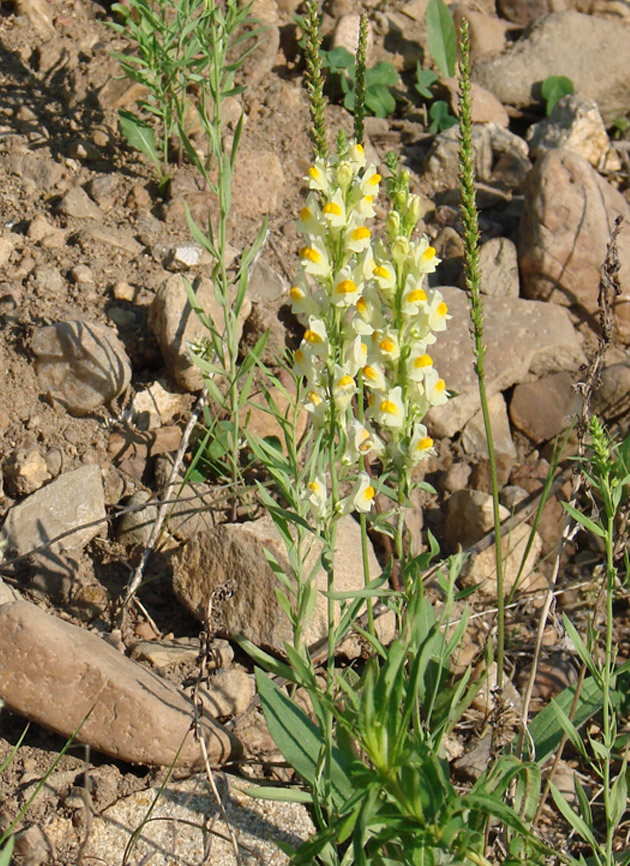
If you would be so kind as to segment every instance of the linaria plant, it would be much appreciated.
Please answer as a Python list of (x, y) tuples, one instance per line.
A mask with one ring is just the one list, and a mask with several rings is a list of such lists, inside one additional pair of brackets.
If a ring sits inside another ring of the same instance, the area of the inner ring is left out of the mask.
[[(367, 164), (361, 141), (338, 135), (335, 154), (326, 157), (323, 106), (313, 105), (315, 157), (306, 177), (309, 191), (299, 217), (300, 262), (290, 295), (293, 311), (304, 326), (303, 339), (291, 358), (297, 396), (284, 425), (284, 452), (250, 436), (250, 445), (276, 483), (276, 496), (260, 485), (260, 494), (287, 546), (286, 563), (269, 558), (279, 580), (277, 596), (293, 627), (293, 641), (284, 643), (287, 662), (277, 660), (242, 638), (240, 643), (262, 667), (290, 683), (288, 695), (259, 668), (256, 682), (271, 735), (300, 780), (296, 788), (257, 788), (258, 796), (307, 803), (317, 831), (292, 857), (293, 864), (439, 864), (469, 862), (485, 866), (487, 819), (497, 816), (518, 835), (518, 862), (534, 862), (544, 848), (528, 830), (541, 781), (538, 770), (506, 755), (464, 795), (454, 788), (444, 756), (443, 740), (473, 697), (469, 671), (454, 682), (449, 665), (466, 632), (467, 614), (449, 630), (461, 558), (453, 558), (439, 573), (443, 602), (439, 617), (424, 596), (421, 576), (438, 549), (431, 535), (429, 553), (415, 552), (405, 538), (404, 515), (418, 467), (435, 449), (423, 420), (427, 410), (448, 400), (447, 388), (434, 366), (430, 351), (450, 319), (442, 295), (425, 281), (439, 261), (426, 237), (415, 237), (421, 204), (409, 190), (409, 174), (389, 155), (386, 188), (389, 210), (381, 238), (374, 229), (375, 203), (383, 181), (375, 166)], [(339, 521), (357, 514), (362, 527), (364, 590), (337, 592), (334, 559)], [(324, 676), (320, 676), (304, 635), (320, 592), (327, 600), (327, 639)], [(393, 556), (382, 575), (368, 573), (367, 523), (393, 537)], [(334, 652), (350, 630), (361, 634), (372, 654), (361, 667), (339, 669)], [(379, 641), (372, 602), (387, 603), (398, 615), (399, 635), (388, 648)], [(311, 421), (301, 448), (295, 442), (295, 417), (302, 407)], [(309, 696), (311, 716), (292, 699), (299, 687)], [(515, 790), (516, 810), (503, 802), (507, 789)], [(326, 590), (318, 589), (316, 578), (321, 567), (326, 575)], [(367, 629), (358, 622), (362, 604), (367, 604)], [(316, 552), (315, 564), (304, 565), (308, 551)], [(316, 82), (308, 81), (311, 95), (321, 93)], [(317, 32), (311, 32), (310, 45), (317, 51)], [(388, 505), (376, 510), (378, 494)]]
[[(191, 99), (191, 89), (205, 90), (208, 75), (217, 70), (217, 63), (224, 59), (215, 57), (217, 21), (221, 18), (226, 31), (233, 40), (236, 29), (246, 22), (251, 4), (229, 0), (224, 5), (210, 0), (129, 0), (125, 3), (114, 3), (112, 9), (121, 19), (109, 25), (130, 41), (131, 51), (115, 54), (125, 76), (143, 87), (143, 94), (137, 101), (141, 115), (123, 108), (119, 112), (121, 131), (130, 143), (150, 159), (156, 171), (160, 191), (164, 189), (171, 175), (169, 152), (171, 141), (177, 142), (178, 159), (181, 163), (183, 153), (182, 132), (194, 121), (195, 113)], [(244, 55), (229, 70), (226, 63), (221, 67), (221, 71), (235, 71)], [(244, 53), (254, 49), (254, 42)], [(240, 88), (232, 88), (231, 93), (237, 93)], [(157, 124), (158, 134), (156, 139), (154, 124)]]

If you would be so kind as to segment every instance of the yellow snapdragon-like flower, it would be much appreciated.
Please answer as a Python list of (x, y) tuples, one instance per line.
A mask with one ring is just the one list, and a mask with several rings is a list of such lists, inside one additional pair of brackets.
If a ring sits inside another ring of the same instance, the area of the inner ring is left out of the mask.
[(320, 519), (324, 517), (327, 510), (328, 503), (327, 482), (325, 474), (320, 474), (307, 484), (306, 489), (303, 495), (308, 502), (312, 513), (316, 519)]
[(320, 207), (315, 195), (312, 191), (308, 196), (305, 204), (300, 211), (300, 216), (296, 227), (298, 232), (303, 235), (311, 235), (321, 237), (325, 231), (325, 223), (322, 218)]
[(400, 348), (397, 334), (392, 330), (375, 330), (371, 337), (372, 347), (372, 353), (382, 361), (395, 362), (400, 356)]
[(366, 345), (359, 335), (345, 343), (344, 352), (344, 367), (353, 378), (357, 373), (366, 363), (368, 350)]
[(384, 449), (384, 444), (369, 426), (366, 426), (354, 417), (346, 429), (347, 445), (342, 460), (346, 465), (351, 465), (357, 462), (362, 457), (367, 456), (371, 451), (378, 455), (382, 453)]
[(290, 289), (289, 294), (292, 312), (296, 315), (300, 315), (306, 317), (320, 313), (320, 308), (312, 294), (310, 288), (304, 279), (301, 273), (296, 279), (295, 283)]
[(346, 514), (355, 511), (366, 513), (372, 509), (376, 491), (373, 486), (370, 478), (364, 471), (359, 475), (350, 495), (340, 502), (341, 512)]
[(336, 189), (331, 199), (324, 204), (321, 210), (323, 220), (330, 230), (337, 231), (343, 229), (347, 221), (347, 216), (343, 193), (341, 189)]
[(370, 246), (371, 236), (371, 230), (364, 225), (359, 225), (353, 228), (351, 227), (347, 229), (345, 237), (345, 249), (352, 253), (362, 253)]
[(361, 179), (360, 188), (363, 196), (378, 196), (380, 180), (382, 180), (381, 175), (377, 172), (376, 167), (372, 164), (367, 169)]
[(328, 277), (331, 271), (331, 267), (327, 250), (323, 241), (319, 238), (309, 235), (307, 243), (300, 249), (299, 253), (301, 260), (301, 265), (305, 273), (309, 274), (315, 277)]
[(444, 380), (440, 378), (436, 369), (432, 368), (426, 375), (424, 385), (425, 392), (427, 401), (430, 406), (437, 406), (444, 405), (448, 399), (448, 392)]
[(310, 189), (322, 192), (327, 195), (329, 194), (332, 182), (331, 171), (325, 160), (318, 157), (308, 171), (308, 176), (305, 178), (308, 182)]
[(414, 273), (418, 275), (433, 273), (442, 260), (437, 257), (435, 248), (430, 245), (427, 237), (423, 236), (417, 243), (412, 251), (412, 260), (411, 267)]
[(434, 332), (440, 332), (446, 330), (446, 321), (451, 318), (448, 314), (448, 308), (441, 293), (437, 290), (433, 290), (429, 300), (422, 312), (423, 318), (428, 328)]
[(422, 286), (423, 276), (419, 279), (410, 274), (405, 281), (401, 302), (401, 312), (408, 317), (417, 316), (424, 308), (427, 305), (428, 299), (426, 292)]
[(327, 417), (328, 403), (324, 390), (320, 387), (310, 382), (306, 388), (304, 400), (304, 407), (311, 417), (313, 425), (318, 429), (324, 425)]
[(311, 354), (324, 359), (328, 357), (329, 351), (329, 342), (325, 323), (320, 319), (310, 315), (308, 322), (308, 326), (304, 334), (303, 343), (306, 344), (307, 349)]
[(422, 344), (417, 344), (413, 349), (407, 361), (407, 375), (408, 379), (414, 382), (421, 382), (426, 378), (428, 371), (433, 369), (433, 359), (426, 351), (426, 346)]
[(428, 435), (426, 425), (417, 422), (414, 426), (413, 432), (409, 447), (409, 457), (414, 465), (430, 456), (435, 455), (435, 451), (433, 439)]
[(394, 267), (390, 262), (382, 261), (378, 261), (375, 265), (373, 273), (373, 277), (383, 298), (387, 300), (392, 297), (395, 292), (397, 279)]
[(333, 398), (335, 405), (340, 411), (345, 412), (352, 400), (352, 398), (357, 391), (355, 380), (343, 366), (336, 364), (334, 369), (333, 382)]
[(366, 387), (373, 391), (384, 392), (387, 388), (387, 381), (383, 367), (378, 361), (371, 361), (362, 368), (363, 381)]
[(332, 304), (337, 307), (346, 308), (355, 305), (361, 295), (363, 287), (362, 283), (357, 284), (354, 280), (352, 272), (346, 268), (339, 272), (331, 293), (330, 299)]
[(386, 393), (378, 392), (371, 396), (375, 399), (371, 400), (370, 411), (373, 416), (381, 426), (396, 429), (402, 427), (405, 415), (405, 411), (402, 399), (402, 391), (401, 386), (397, 386)]

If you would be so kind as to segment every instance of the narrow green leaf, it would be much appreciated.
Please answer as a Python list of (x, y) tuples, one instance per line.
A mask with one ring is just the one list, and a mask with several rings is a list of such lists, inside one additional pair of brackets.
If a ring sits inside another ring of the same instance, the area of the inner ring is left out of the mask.
[(567, 821), (582, 838), (591, 845), (594, 851), (600, 850), (593, 833), (582, 818), (573, 810), (557, 787), (550, 781), (550, 790), (555, 803), (560, 812)]
[(14, 836), (10, 836), (4, 846), (0, 852), (0, 866), (10, 866), (14, 847)]
[(264, 651), (240, 634), (233, 634), (231, 637), (255, 662), (275, 676), (281, 677), (291, 682), (298, 682), (291, 667), (285, 663), (280, 661)]
[(586, 751), (579, 733), (562, 708), (556, 701), (552, 700), (550, 704), (562, 729), (576, 750), (586, 758)]
[(448, 78), (454, 75), (457, 55), (456, 50), (456, 33), (451, 11), (442, 0), (429, 0), (425, 17), (425, 23), (429, 49), (441, 77)]
[(125, 109), (119, 109), (119, 120), (122, 133), (131, 146), (137, 149), (150, 159), (158, 172), (158, 176), (162, 177), (162, 170), (161, 163), (156, 143), (155, 134), (151, 126), (136, 115)]
[[(285, 758), (302, 778), (312, 786), (316, 786), (323, 739), (322, 732), (301, 709), (282, 692), (263, 671), (256, 668), (256, 682), (269, 731), (275, 743)], [(338, 808), (352, 795), (353, 790), (345, 765), (345, 761), (339, 749), (332, 747), (332, 763), (329, 769), (333, 800)]]
[(313, 799), (310, 793), (306, 791), (294, 788), (284, 787), (261, 786), (256, 788), (240, 789), (246, 795), (256, 799), (260, 799), (272, 801), (289, 802), (308, 804), (312, 803)]
[(599, 525), (568, 503), (562, 503), (566, 511), (581, 525), (590, 532), (596, 536), (602, 538), (606, 538), (606, 531)]
[(600, 678), (596, 666), (595, 662), (592, 656), (578, 632), (566, 613), (563, 612), (563, 624), (572, 643), (581, 660), (596, 680)]

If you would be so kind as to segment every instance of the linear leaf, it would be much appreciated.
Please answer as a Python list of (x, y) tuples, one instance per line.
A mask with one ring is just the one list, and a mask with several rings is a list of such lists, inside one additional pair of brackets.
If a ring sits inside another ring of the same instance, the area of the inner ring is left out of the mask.
[(429, 0), (426, 12), (425, 20), (429, 50), (442, 78), (452, 77), (455, 73), (456, 53), (456, 32), (451, 12), (442, 0)]
[(151, 126), (136, 115), (129, 111), (124, 109), (119, 109), (119, 120), (122, 133), (131, 146), (137, 149), (150, 159), (158, 171), (161, 177), (161, 165), (156, 143), (155, 134)]
[(557, 807), (563, 816), (582, 838), (590, 844), (594, 851), (598, 851), (599, 847), (591, 830), (580, 816), (573, 810), (557, 787), (550, 781), (550, 790), (555, 803)]

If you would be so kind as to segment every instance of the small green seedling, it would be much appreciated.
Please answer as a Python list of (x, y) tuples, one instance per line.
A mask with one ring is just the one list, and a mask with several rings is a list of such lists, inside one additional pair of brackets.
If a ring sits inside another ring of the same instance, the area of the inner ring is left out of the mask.
[[(384, 117), (394, 113), (396, 105), (395, 98), (389, 89), (399, 83), (399, 77), (393, 65), (386, 61), (381, 61), (374, 66), (365, 70), (365, 106), (375, 117)], [(323, 63), (329, 70), (336, 80), (344, 95), (343, 104), (348, 111), (355, 112), (356, 65), (354, 56), (345, 48), (340, 46), (329, 51), (322, 51)]]
[(613, 136), (617, 141), (621, 138), (626, 131), (630, 125), (630, 120), (627, 116), (619, 115), (614, 118), (612, 122), (613, 130)]
[(432, 69), (422, 69), (419, 62), (417, 62), (416, 73), (416, 78), (415, 89), (424, 99), (429, 100), (433, 99), (432, 87), (438, 80), (438, 76)]
[(541, 93), (546, 102), (546, 115), (549, 116), (560, 99), (574, 92), (574, 86), (572, 81), (568, 77), (560, 75), (553, 75), (547, 77), (542, 84)]
[(431, 106), (429, 110), (429, 115), (432, 121), (429, 127), (429, 133), (436, 134), (446, 130), (458, 123), (458, 119), (451, 114), (448, 104), (442, 100), (437, 100)]

